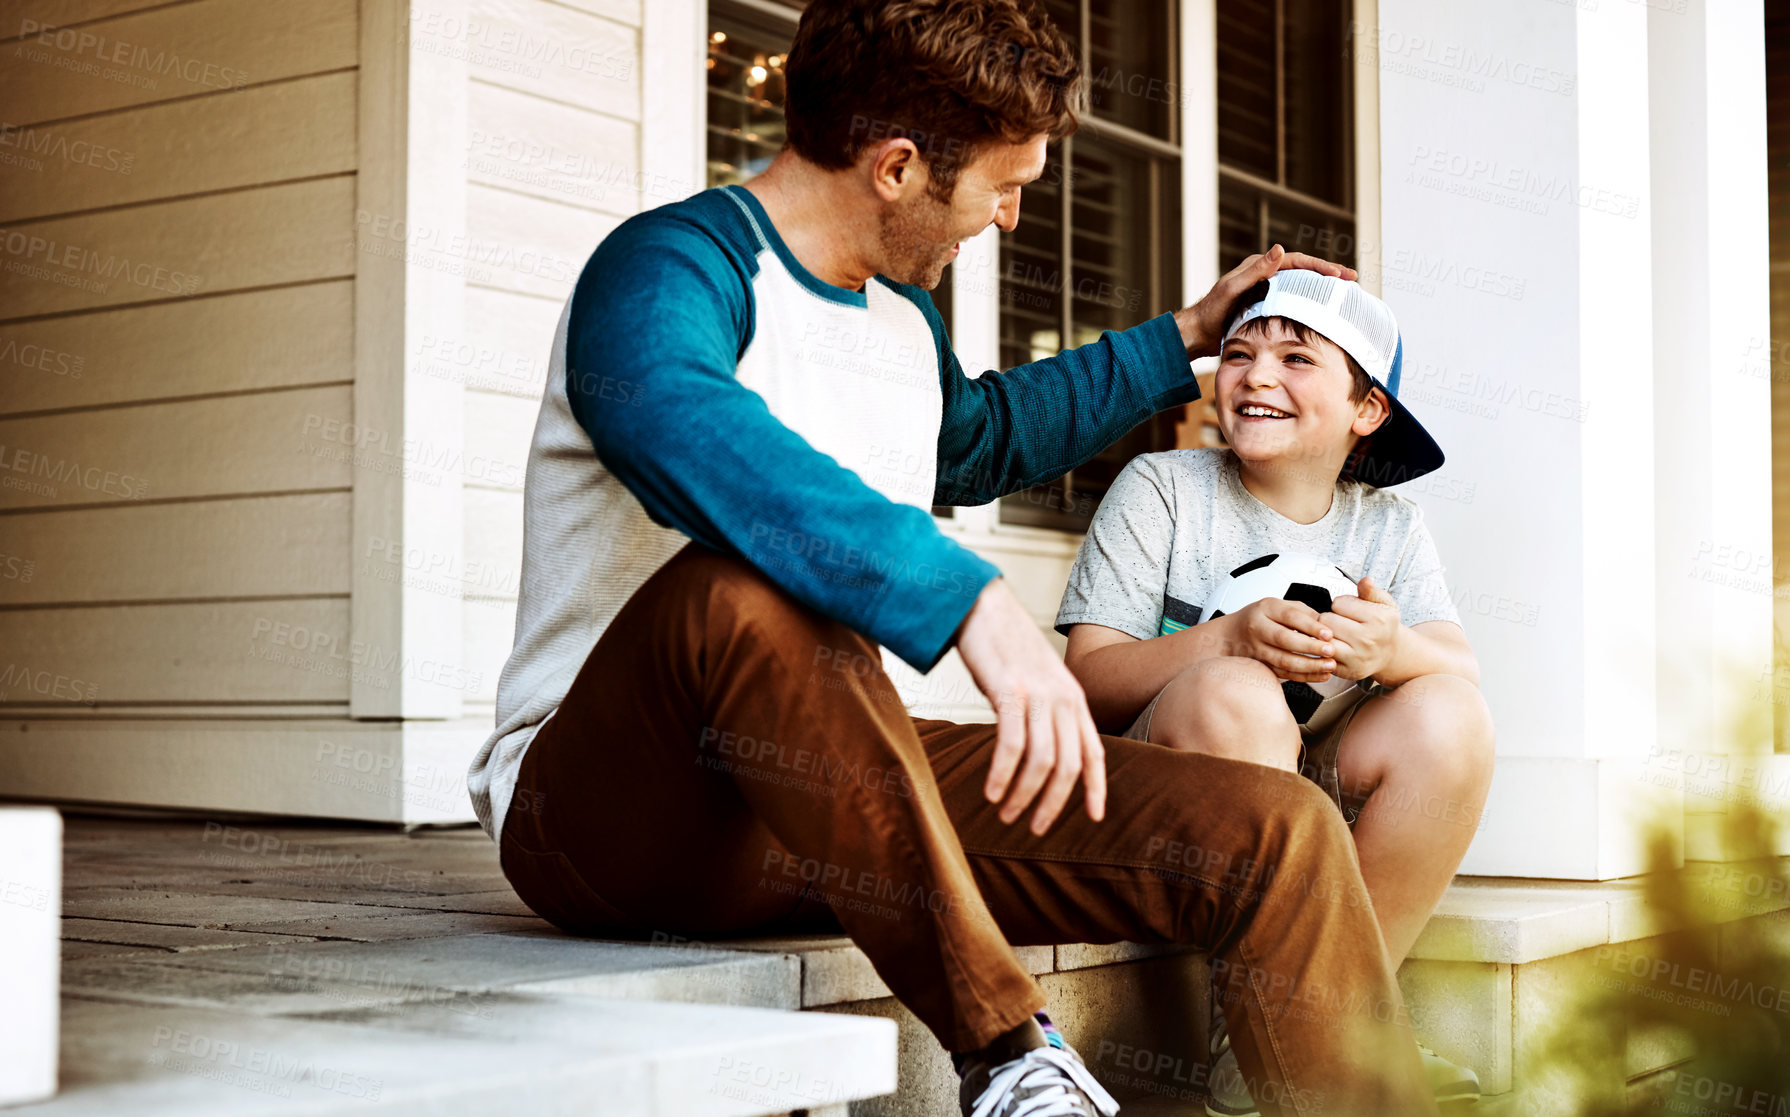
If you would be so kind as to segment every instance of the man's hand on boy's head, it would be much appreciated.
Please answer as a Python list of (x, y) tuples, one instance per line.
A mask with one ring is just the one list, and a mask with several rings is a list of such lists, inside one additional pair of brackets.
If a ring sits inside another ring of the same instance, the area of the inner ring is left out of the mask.
[(1190, 358), (1218, 354), (1224, 327), (1236, 303), (1252, 288), (1283, 269), (1300, 268), (1347, 280), (1356, 280), (1357, 274), (1353, 269), (1302, 253), (1288, 253), (1278, 243), (1266, 253), (1250, 256), (1219, 280), (1209, 292), (1196, 303), (1175, 313), (1174, 317)]
[(1381, 673), (1395, 657), (1400, 636), (1403, 631), (1399, 609), (1393, 598), (1369, 577), (1363, 577), (1358, 584), (1358, 596), (1344, 596), (1333, 599), (1332, 610), (1321, 615), (1321, 621), (1333, 631), (1338, 677), (1350, 679), (1365, 679)]

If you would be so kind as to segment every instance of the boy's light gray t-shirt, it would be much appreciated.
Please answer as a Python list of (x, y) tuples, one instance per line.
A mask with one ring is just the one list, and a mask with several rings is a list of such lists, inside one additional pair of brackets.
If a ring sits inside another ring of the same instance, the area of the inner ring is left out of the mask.
[(1054, 625), (1061, 634), (1077, 623), (1100, 624), (1146, 640), (1197, 623), (1218, 581), (1231, 570), (1260, 555), (1298, 551), (1325, 557), (1357, 579), (1368, 574), (1397, 601), (1402, 625), (1460, 619), (1443, 577), (1444, 570), (1418, 505), (1407, 498), (1357, 481), (1338, 481), (1329, 513), (1313, 524), (1298, 524), (1256, 499), (1242, 484), (1235, 455), (1227, 449), (1185, 449), (1139, 455), (1125, 466), (1100, 504), (1078, 553)]

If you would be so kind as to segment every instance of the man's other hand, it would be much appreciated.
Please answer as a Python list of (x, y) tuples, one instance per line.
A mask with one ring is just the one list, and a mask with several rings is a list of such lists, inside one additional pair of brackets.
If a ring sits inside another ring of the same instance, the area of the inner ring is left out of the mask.
[(998, 815), (1005, 824), (1015, 822), (1036, 798), (1038, 802), (1030, 827), (1033, 834), (1043, 835), (1066, 806), (1079, 780), (1084, 783), (1087, 815), (1097, 822), (1105, 816), (1106, 776), (1104, 749), (1081, 688), (1003, 577), (988, 582), (961, 626), (955, 646), (977, 685), (997, 714), (997, 743), (985, 788), (987, 801), (1003, 804)]
[(1237, 301), (1253, 287), (1281, 270), (1293, 268), (1312, 270), (1351, 281), (1357, 279), (1356, 270), (1302, 253), (1289, 253), (1276, 243), (1267, 253), (1250, 256), (1219, 280), (1209, 292), (1194, 305), (1176, 312), (1174, 317), (1190, 359), (1217, 354), (1224, 325)]

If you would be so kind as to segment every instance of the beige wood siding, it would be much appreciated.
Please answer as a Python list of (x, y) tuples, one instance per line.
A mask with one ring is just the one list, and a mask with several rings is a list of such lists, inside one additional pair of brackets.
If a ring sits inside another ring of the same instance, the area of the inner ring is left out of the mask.
[(11, 125), (0, 142), (0, 462), (0, 707), (113, 706), (343, 708), (347, 695), (350, 486), (357, 451), (351, 425), (358, 29), (356, 0), (201, 0), (172, 4), (127, 0), (23, 0), (0, 60), (0, 102)]
[(443, 340), (432, 357), (440, 372), (465, 384), (464, 560), (459, 573), (464, 600), (463, 654), (468, 676), (478, 679), (465, 695), (467, 717), (491, 717), (499, 673), (512, 645), (521, 560), (523, 471), (543, 389), (554, 331), (565, 299), (591, 251), (624, 217), (667, 200), (641, 195), (640, 9), (638, 3), (597, 0), (471, 0), (470, 14), (487, 26), (468, 62), (467, 223), (475, 265), (467, 271), (465, 336)]

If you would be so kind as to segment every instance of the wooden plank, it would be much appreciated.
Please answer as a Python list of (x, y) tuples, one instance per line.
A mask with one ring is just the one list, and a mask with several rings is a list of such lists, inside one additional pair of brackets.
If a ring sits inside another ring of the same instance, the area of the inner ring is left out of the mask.
[(467, 180), (625, 217), (641, 208), (639, 126), (498, 86), (473, 82), (467, 126)]
[(0, 363), (9, 384), (3, 405), (7, 412), (33, 411), (350, 379), (354, 328), (351, 279), (0, 325)]
[(640, 0), (560, 0), (560, 2), (609, 19), (637, 27), (641, 25), (642, 19)]
[(588, 257), (605, 236), (621, 222), (619, 218), (477, 185), (468, 185), (468, 224), (469, 236), (467, 280), (509, 291), (561, 300), (567, 298)]
[(465, 427), (466, 466), (463, 473), (465, 485), (521, 491), (524, 480), (529, 449), (539, 410), (537, 402), (518, 397), (469, 390), (465, 395), (466, 418)]
[(41, 508), (202, 496), (348, 487), (354, 469), (404, 469), (403, 446), (350, 422), (349, 387), (330, 387), (204, 399), (93, 412), (75, 412), (0, 421), (0, 508)]
[(422, 19), (413, 25), (413, 41), (420, 50), (464, 53), (472, 76), (477, 79), (593, 109), (627, 120), (640, 120), (639, 33), (635, 28), (542, 0), (470, 0), (465, 25)]
[(55, 214), (355, 170), (355, 74), (340, 72), (241, 90), (229, 96), (204, 97), (0, 133), (0, 150), (25, 162), (0, 165), (5, 189), (0, 191), (0, 221), (13, 222)]
[(627, 217), (640, 208), (638, 125), (494, 85), (473, 83), (469, 90), (469, 125), (467, 167), (469, 181), (505, 188), (572, 205)]
[(0, 54), (0, 104), (7, 105), (10, 122), (24, 125), (208, 93), (357, 65), (357, 21), (356, 0), (308, 0), (302, 3), (267, 3), (263, 0), (201, 0), (191, 3), (134, 12), (75, 29), (37, 30)]
[(465, 327), (463, 337), (439, 339), (431, 358), (443, 375), (456, 375), (470, 388), (525, 397), (537, 403), (542, 399), (558, 319), (562, 310), (562, 301), (470, 286), (465, 293)]
[[(15, 0), (14, 7), (21, 26), (28, 27), (32, 25), (62, 27), (111, 17), (166, 3), (169, 0)], [(8, 33), (16, 33), (17, 28), (8, 26)]]
[(272, 595), (345, 595), (349, 587), (349, 493), (331, 492), (18, 514), (5, 519), (0, 559), (0, 605), (40, 605), (58, 603)]
[(15, 225), (0, 234), (0, 302), (8, 319), (264, 286), (352, 275), (354, 183), (350, 175)]
[(349, 606), (346, 598), (31, 609), (0, 611), (0, 673), (0, 706), (59, 704), (170, 702), (345, 702), (356, 651), (348, 638)]
[(512, 600), (469, 597), (464, 601), (462, 651), (469, 681), (478, 685), (469, 687), (464, 696), (467, 703), (495, 702), (498, 678), (513, 646), (517, 605)]

